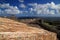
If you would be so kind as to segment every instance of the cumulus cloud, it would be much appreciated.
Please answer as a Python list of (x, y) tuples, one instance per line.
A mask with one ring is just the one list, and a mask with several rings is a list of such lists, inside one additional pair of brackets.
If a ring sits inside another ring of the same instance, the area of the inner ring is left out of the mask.
[(33, 6), (37, 6), (37, 3), (30, 3), (27, 5)]
[[(43, 4), (34, 3), (31, 3), (27, 5), (32, 6), (31, 11), (35, 11), (37, 14), (60, 14), (60, 4), (56, 4), (54, 2)], [(34, 10), (32, 10), (32, 9), (33, 9)]]
[[(51, 3), (46, 3), (47, 4), (29, 3), (28, 5), (22, 4), (19, 5), (19, 7), (21, 7), (21, 8), (26, 8), (22, 10), (18, 8), (17, 6), (10, 6), (10, 4), (0, 4), (0, 13), (7, 13), (7, 14), (20, 14), (20, 13), (25, 15), (26, 14), (26, 15), (31, 14), (32, 16), (34, 14), (40, 15), (40, 14), (52, 14), (53, 16), (54, 14), (60, 14), (60, 4), (56, 4), (54, 2), (51, 2)], [(30, 8), (29, 6), (31, 6)], [(26, 9), (27, 8), (27, 9)]]
[(0, 14), (3, 13), (3, 12), (0, 8)]
[(30, 12), (31, 13), (32, 13), (34, 9), (33, 8), (29, 8)]
[(17, 6), (11, 6), (8, 4), (0, 4), (0, 13), (4, 13), (11, 14), (19, 14), (20, 12), (20, 11)]
[(19, 0), (19, 2), (24, 2), (24, 0)]
[(19, 7), (23, 8), (27, 8), (26, 7), (24, 4), (20, 4)]

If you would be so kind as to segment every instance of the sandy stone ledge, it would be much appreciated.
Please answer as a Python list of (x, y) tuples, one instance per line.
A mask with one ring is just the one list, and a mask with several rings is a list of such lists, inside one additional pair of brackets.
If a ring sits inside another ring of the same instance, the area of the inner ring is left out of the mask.
[(55, 33), (43, 34), (45, 33), (37, 33), (25, 32), (0, 32), (0, 40), (57, 40), (56, 35)]
[(57, 40), (56, 34), (52, 32), (50, 32), (41, 28), (32, 27), (24, 23), (19, 22), (6, 18), (0, 18), (0, 40)]

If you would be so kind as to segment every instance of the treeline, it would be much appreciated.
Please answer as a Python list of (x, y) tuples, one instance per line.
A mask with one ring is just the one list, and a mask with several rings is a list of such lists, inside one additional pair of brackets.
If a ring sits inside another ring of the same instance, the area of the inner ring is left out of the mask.
[(44, 20), (38, 20), (37, 24), (41, 26), (39, 27), (41, 27), (46, 30), (53, 32), (55, 32), (57, 34), (57, 38), (60, 40), (60, 26), (55, 26), (50, 23), (51, 22), (47, 22), (45, 21), (44, 23)]

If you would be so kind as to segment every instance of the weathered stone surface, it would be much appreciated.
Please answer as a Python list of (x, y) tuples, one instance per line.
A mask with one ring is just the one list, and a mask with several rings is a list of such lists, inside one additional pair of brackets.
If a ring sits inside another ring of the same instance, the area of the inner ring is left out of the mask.
[(47, 34), (41, 33), (30, 33), (18, 32), (1, 32), (0, 35), (0, 40), (56, 40), (56, 34), (52, 33)]
[(0, 18), (0, 40), (56, 40), (57, 38), (56, 39), (56, 34), (52, 32), (50, 32), (46, 30), (33, 27), (29, 26), (26, 24), (20, 22), (20, 23), (13, 20), (12, 20), (5, 18)]

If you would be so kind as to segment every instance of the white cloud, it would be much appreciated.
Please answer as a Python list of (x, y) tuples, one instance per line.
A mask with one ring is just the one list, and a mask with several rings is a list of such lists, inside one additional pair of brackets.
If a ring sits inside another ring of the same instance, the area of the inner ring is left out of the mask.
[(20, 13), (20, 11), (16, 9), (5, 9), (5, 12), (8, 14), (16, 14)]
[(20, 4), (19, 7), (23, 8), (27, 8), (26, 7), (24, 4)]
[[(31, 3), (27, 5), (23, 4), (20, 4), (19, 7), (24, 8), (26, 9), (23, 10), (19, 10), (17, 6), (10, 6), (10, 4), (0, 4), (0, 9), (1, 7), (0, 12), (1, 13), (14, 14), (19, 14), (20, 13), (24, 14), (25, 13), (29, 13), (30, 11), (31, 15), (33, 13), (39, 14), (37, 15), (42, 14), (52, 14), (52, 15), (56, 14), (60, 14), (60, 4), (56, 4), (53, 2), (49, 3), (43, 4), (34, 3)], [(30, 8), (27, 6), (29, 6), (33, 6)], [(27, 11), (26, 7), (27, 8), (29, 9)], [(3, 10), (2, 11), (2, 9), (3, 9)]]
[(0, 13), (1, 15), (2, 11), (0, 8)]
[[(2, 11), (5, 13), (10, 14), (19, 14), (20, 12), (20, 10), (16, 7), (18, 6), (11, 6), (8, 4), (0, 4), (0, 11), (2, 14)], [(1, 9), (5, 9), (3, 10)]]
[[(30, 10), (35, 11), (37, 14), (60, 14), (60, 4), (56, 4), (53, 2), (45, 4), (31, 3), (27, 5), (32, 6), (32, 9)], [(32, 10), (33, 9), (33, 10)]]
[(30, 12), (31, 13), (32, 13), (34, 9), (33, 8), (29, 8)]
[(19, 2), (24, 2), (24, 0), (19, 0)]
[(50, 3), (52, 4), (50, 5), (55, 6), (55, 3), (53, 2)]
[(35, 3), (30, 3), (27, 5), (32, 6), (37, 6), (39, 4)]
[(53, 10), (50, 11), (51, 14), (55, 14), (55, 11)]
[(0, 4), (0, 8), (9, 8), (10, 6), (8, 3), (6, 4)]

